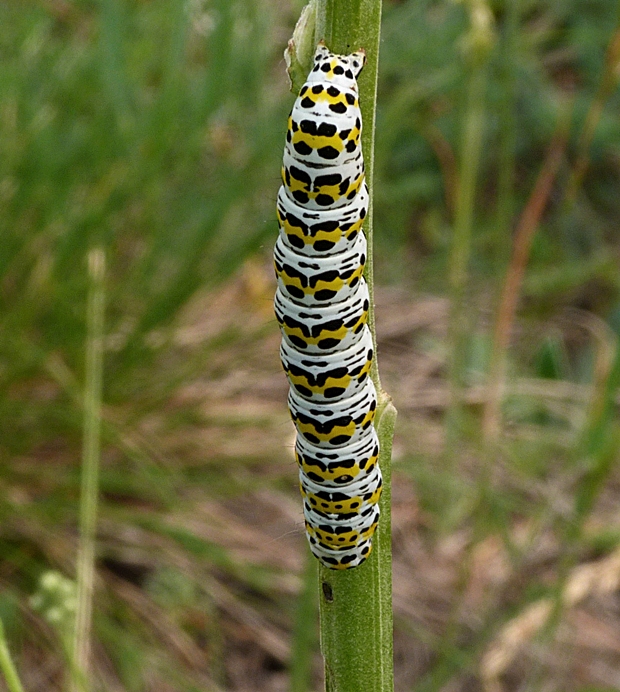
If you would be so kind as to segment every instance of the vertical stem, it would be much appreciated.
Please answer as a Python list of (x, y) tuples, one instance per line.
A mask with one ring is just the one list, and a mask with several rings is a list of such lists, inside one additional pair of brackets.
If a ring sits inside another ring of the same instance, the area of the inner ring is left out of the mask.
[(564, 211), (568, 212), (575, 201), (583, 179), (589, 164), (589, 156), (590, 148), (607, 100), (612, 94), (618, 83), (620, 60), (620, 29), (618, 25), (620, 21), (619, 15), (616, 28), (607, 49), (605, 64), (599, 87), (587, 113), (583, 129), (578, 139), (576, 160), (566, 190), (564, 198)]
[(6, 639), (6, 636), (2, 620), (0, 618), (0, 668), (6, 681), (9, 692), (24, 692), (23, 688), (16, 669), (11, 657)]
[(548, 200), (566, 146), (569, 118), (563, 114), (560, 123), (559, 131), (551, 145), (531, 195), (519, 221), (515, 234), (513, 254), (509, 265), (501, 295), (494, 332), (488, 390), (483, 413), (483, 433), (488, 442), (494, 442), (500, 433), (501, 417), (502, 389), (506, 372), (506, 356), (524, 274), (528, 259), (533, 238)]
[(474, 213), (477, 176), (480, 163), (485, 114), (485, 98), (487, 79), (487, 61), (486, 57), (477, 59), (472, 66), (467, 92), (467, 104), (463, 134), (458, 192), (452, 245), (450, 257), (449, 278), (451, 301), (449, 325), (450, 359), (449, 363), (450, 403), (447, 414), (447, 439), (449, 448), (454, 443), (461, 421), (462, 393), (468, 323), (465, 308), (465, 296), (471, 247), (471, 241)]
[(515, 69), (520, 10), (520, 0), (507, 0), (506, 19), (501, 43), (500, 62), (500, 75), (502, 90), (499, 112), (500, 130), (500, 140), (498, 182), (498, 193), (495, 226), (494, 251), (493, 262), (496, 268), (495, 274), (504, 274), (510, 247), (510, 228), (514, 210), (514, 186), (517, 133), (515, 115)]
[(101, 247), (90, 250), (88, 257), (89, 288), (87, 312), (86, 361), (86, 381), (84, 399), (84, 435), (83, 442), (80, 516), (80, 541), (77, 562), (77, 605), (71, 686), (72, 692), (77, 692), (83, 688), (88, 678), (95, 569), (95, 539), (97, 516), (98, 492), (103, 364), (104, 313), (105, 299), (104, 285), (105, 269), (105, 254)]
[(365, 275), (370, 294), (369, 324), (375, 344), (375, 353), (371, 375), (379, 396), (379, 406), (375, 423), (381, 447), (379, 463), (383, 474), (383, 491), (381, 501), (381, 519), (373, 541), (373, 552), (367, 561), (358, 568), (339, 573), (319, 566), (319, 592), (321, 647), (325, 663), (326, 691), (331, 692), (390, 692), (393, 688), (393, 651), (391, 587), (391, 528), (390, 515), (391, 493), (391, 453), (396, 414), (389, 397), (381, 388), (376, 353), (373, 270), (373, 209), (374, 135), (381, 12), (381, 0), (319, 0), (317, 9), (316, 40), (324, 38), (328, 47), (336, 52), (346, 54), (361, 48), (365, 49), (367, 61), (359, 81), (363, 128), (362, 144), (370, 199), (369, 213), (363, 226), (368, 240), (368, 253)]

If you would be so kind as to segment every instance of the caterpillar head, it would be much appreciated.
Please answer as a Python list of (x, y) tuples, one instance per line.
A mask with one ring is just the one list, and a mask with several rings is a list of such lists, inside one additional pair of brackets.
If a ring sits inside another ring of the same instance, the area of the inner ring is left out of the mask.
[(313, 67), (306, 82), (329, 82), (339, 87), (357, 90), (357, 78), (366, 61), (365, 51), (361, 49), (348, 55), (339, 55), (331, 52), (322, 40), (318, 45), (315, 53)]

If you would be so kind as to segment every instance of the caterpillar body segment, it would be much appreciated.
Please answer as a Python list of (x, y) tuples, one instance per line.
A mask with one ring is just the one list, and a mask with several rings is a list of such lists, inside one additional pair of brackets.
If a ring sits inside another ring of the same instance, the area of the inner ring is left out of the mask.
[(372, 552), (372, 539), (379, 521), (382, 478), (378, 463), (379, 443), (373, 424), (377, 406), (377, 395), (369, 374), (374, 354), (372, 335), (367, 325), (369, 305), (368, 288), (363, 278), (367, 249), (363, 226), (369, 202), (361, 144), (362, 120), (359, 105), (357, 78), (366, 60), (363, 50), (345, 56), (333, 54), (321, 42), (316, 50), (313, 67), (290, 113), (283, 159), (282, 182), (277, 201), (277, 215), (280, 232), (274, 248), (274, 265), (278, 284), (275, 299), (275, 314), (282, 333), (281, 361), (290, 384), (288, 407), (297, 431), (295, 454), (299, 469), (306, 533), (312, 553), (328, 568), (342, 570), (360, 566)]
[(370, 507), (361, 515), (357, 515), (354, 519), (346, 521), (329, 521), (312, 512), (305, 504), (304, 511), (306, 529), (309, 535), (314, 537), (319, 547), (335, 551), (348, 549), (363, 541), (370, 540), (374, 534), (379, 520), (380, 512), (378, 504)]
[(300, 352), (309, 354), (328, 353), (338, 350), (345, 350), (359, 341), (363, 335), (368, 316), (369, 298), (366, 282), (362, 279), (353, 296), (347, 301), (312, 308), (297, 304), (277, 289), (275, 299), (275, 309), (276, 317), (285, 341)]
[(307, 532), (307, 536), (311, 551), (327, 568), (338, 570), (344, 570), (353, 568), (358, 566), (364, 562), (372, 552), (372, 539), (368, 539), (360, 542), (352, 548), (345, 550), (334, 550), (328, 549), (319, 544), (315, 536)]
[[(362, 125), (359, 110), (359, 103), (357, 90), (332, 84), (326, 86), (320, 83), (304, 85), (299, 93), (300, 98), (294, 105), (288, 120), (288, 130), (291, 134), (291, 138), (287, 140), (287, 146), (295, 152), (295, 142), (304, 135), (317, 135), (327, 137), (333, 137), (337, 136), (342, 144), (339, 148), (346, 149), (347, 142), (352, 141), (359, 147)], [(327, 127), (320, 128), (324, 124), (336, 126), (337, 130)], [(340, 163), (340, 161), (332, 161), (332, 163)], [(302, 153), (299, 158), (304, 158)]]
[(351, 159), (358, 155), (361, 144), (361, 122), (359, 118), (352, 122), (340, 119), (335, 121), (324, 119), (313, 120), (312, 114), (308, 113), (298, 122), (292, 114), (289, 119), (289, 129), (287, 135), (287, 151), (301, 162), (318, 166), (326, 166), (330, 164), (337, 166), (345, 164)]
[(378, 464), (379, 444), (375, 429), (372, 426), (368, 433), (356, 443), (347, 445), (341, 448), (331, 449), (320, 448), (307, 441), (301, 435), (297, 436), (295, 451), (296, 459), (300, 470), (310, 482), (328, 489), (340, 489), (363, 481), (372, 474)]
[(329, 354), (307, 354), (299, 351), (292, 347), (283, 339), (280, 352), (282, 365), (292, 386), (298, 394), (314, 402), (324, 401), (326, 403), (333, 400), (351, 396), (362, 388), (369, 372), (373, 356), (373, 345), (370, 330), (364, 325), (360, 341), (342, 352), (337, 351)]
[[(315, 55), (313, 68), (294, 105), (289, 118), (286, 147), (301, 161), (324, 166), (330, 165), (336, 167), (341, 165), (356, 155), (361, 146), (362, 119), (359, 107), (357, 77), (365, 62), (365, 54), (360, 51), (349, 56), (336, 56), (320, 44)], [(321, 55), (321, 50), (327, 51)]]
[(348, 204), (356, 197), (364, 182), (364, 163), (360, 149), (356, 157), (337, 167), (339, 172), (334, 172), (335, 167), (321, 168), (313, 167), (303, 162), (298, 161), (285, 150), (282, 169), (282, 180), (284, 184), (287, 196), (303, 208), (316, 211), (340, 208)]
[(382, 482), (379, 469), (375, 466), (373, 472), (363, 478), (360, 482), (349, 485), (344, 492), (341, 488), (326, 488), (314, 483), (300, 471), (300, 488), (304, 501), (313, 511), (324, 519), (348, 521), (378, 503), (381, 494)]
[(311, 306), (321, 304), (331, 304), (344, 301), (354, 294), (356, 288), (361, 281), (366, 260), (367, 245), (365, 236), (361, 232), (349, 249), (336, 255), (326, 255), (311, 257), (298, 254), (287, 246), (280, 235), (274, 247), (274, 264), (279, 286), (282, 292), (300, 304)]
[(319, 211), (305, 209), (289, 196), (284, 185), (279, 190), (277, 204), (277, 216), (283, 240), (288, 247), (300, 254), (315, 256), (328, 253), (332, 254), (341, 252), (349, 248), (361, 232), (363, 221), (367, 214), (369, 197), (365, 182), (361, 187), (358, 194), (343, 207)]
[(341, 88), (349, 88), (358, 93), (357, 78), (364, 66), (366, 60), (365, 53), (362, 49), (346, 56), (334, 54), (327, 47), (322, 40), (316, 47), (313, 67), (306, 80), (306, 84), (322, 83), (335, 85)]
[(296, 393), (292, 387), (289, 392), (288, 403), (290, 413), (298, 433), (314, 446), (331, 448), (349, 445), (362, 439), (373, 424), (377, 405), (376, 391), (372, 382), (369, 378), (360, 391), (347, 399), (334, 401), (327, 404), (309, 401)]

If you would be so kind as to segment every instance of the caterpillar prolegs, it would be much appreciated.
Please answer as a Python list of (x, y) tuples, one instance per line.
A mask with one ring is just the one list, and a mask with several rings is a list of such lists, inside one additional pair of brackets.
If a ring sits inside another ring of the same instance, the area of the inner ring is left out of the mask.
[(321, 41), (316, 50), (313, 67), (294, 104), (288, 122), (277, 210), (280, 233), (273, 252), (278, 285), (275, 298), (275, 313), (282, 332), (281, 360), (290, 384), (288, 406), (297, 430), (296, 450), (307, 537), (313, 554), (328, 568), (347, 569), (361, 565), (372, 551), (372, 538), (378, 522), (382, 479), (378, 464), (379, 444), (373, 424), (377, 403), (376, 391), (369, 375), (374, 346), (367, 323), (369, 296), (363, 273), (366, 260), (366, 238), (361, 228), (369, 206), (361, 144), (362, 125), (358, 97), (357, 77), (366, 62), (363, 50), (344, 56), (331, 53)]

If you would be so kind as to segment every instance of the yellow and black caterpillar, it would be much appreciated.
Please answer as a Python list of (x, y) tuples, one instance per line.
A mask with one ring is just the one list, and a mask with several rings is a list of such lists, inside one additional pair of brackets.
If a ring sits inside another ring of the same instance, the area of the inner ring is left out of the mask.
[(299, 468), (307, 537), (313, 554), (326, 566), (333, 569), (353, 568), (365, 561), (372, 549), (372, 538), (378, 522), (382, 479), (378, 464), (379, 444), (373, 424), (377, 403), (376, 391), (369, 375), (374, 346), (367, 322), (370, 296), (363, 275), (366, 258), (366, 238), (361, 228), (369, 206), (361, 144), (362, 125), (358, 97), (357, 77), (366, 62), (363, 50), (344, 56), (331, 53), (321, 41), (316, 50), (313, 67), (294, 104), (289, 117), (277, 209), (280, 232), (273, 254), (278, 285), (275, 298), (275, 313), (282, 332), (281, 359), (290, 384), (289, 409), (297, 430), (296, 455)]

